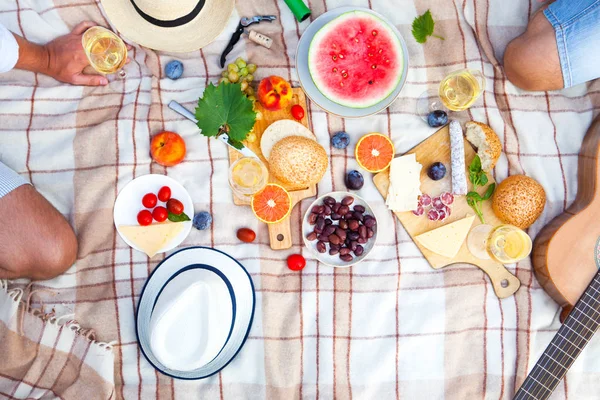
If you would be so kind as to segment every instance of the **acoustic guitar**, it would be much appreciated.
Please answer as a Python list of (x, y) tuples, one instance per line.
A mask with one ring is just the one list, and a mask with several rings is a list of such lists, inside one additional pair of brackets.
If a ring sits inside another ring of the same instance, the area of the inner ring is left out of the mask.
[(537, 279), (546, 291), (563, 309), (561, 316), (562, 325), (514, 397), (515, 400), (535, 399), (540, 400), (548, 398), (560, 382), (600, 325), (600, 222), (600, 121), (598, 117), (584, 138), (579, 156), (578, 175), (578, 193), (575, 201), (566, 211), (548, 224), (536, 238), (532, 259)]

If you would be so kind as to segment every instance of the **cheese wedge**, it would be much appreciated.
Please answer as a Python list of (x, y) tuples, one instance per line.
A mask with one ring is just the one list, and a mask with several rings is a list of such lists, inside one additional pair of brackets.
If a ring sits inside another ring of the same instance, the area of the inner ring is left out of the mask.
[(427, 232), (415, 237), (416, 241), (424, 247), (439, 255), (452, 259), (457, 255), (469, 232), (475, 216), (470, 216)]
[(183, 230), (184, 224), (179, 222), (177, 223), (165, 222), (143, 226), (137, 225), (133, 226), (119, 225), (119, 232), (132, 243), (151, 258), (155, 255)]
[(416, 161), (416, 157), (414, 153), (393, 159), (390, 168), (390, 184), (388, 194), (386, 200), (386, 204), (391, 211), (400, 212), (416, 210), (418, 206), (418, 198), (421, 194), (420, 187), (420, 176), (422, 165)]

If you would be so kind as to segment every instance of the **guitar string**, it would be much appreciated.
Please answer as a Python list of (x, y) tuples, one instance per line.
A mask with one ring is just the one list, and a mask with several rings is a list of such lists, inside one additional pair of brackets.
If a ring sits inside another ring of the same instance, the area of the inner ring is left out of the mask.
[[(565, 369), (565, 371), (561, 371), (561, 375), (566, 374), (565, 365), (568, 366), (573, 363), (575, 358), (571, 355), (575, 353), (579, 354), (587, 343), (587, 339), (580, 335), (570, 326), (572, 321), (576, 319), (574, 315), (569, 315), (566, 321), (557, 332), (549, 346), (554, 346), (552, 353), (556, 358), (559, 351), (565, 354), (560, 359), (559, 365), (553, 368), (549, 367), (554, 373), (558, 372), (559, 368)], [(549, 390), (547, 386), (553, 386), (550, 382), (554, 381), (554, 388), (560, 382), (552, 378), (548, 375), (540, 372), (539, 369), (536, 371), (532, 371), (531, 376), (534, 381), (542, 381), (546, 384), (536, 390), (534, 394), (544, 394), (539, 392), (547, 391), (551, 394), (553, 390)], [(540, 359), (536, 366), (544, 366), (548, 367), (549, 361), (544, 362)], [(582, 302), (585, 305), (581, 308), (589, 307), (594, 313), (596, 311), (586, 303)], [(557, 344), (553, 343), (556, 338)]]
[[(566, 329), (560, 329), (556, 334), (562, 338), (561, 342), (564, 342), (565, 340), (570, 343), (568, 348), (572, 349), (573, 346), (577, 348), (580, 352), (590, 339), (594, 332), (591, 330), (578, 319), (574, 313), (569, 315), (563, 326), (567, 328), (570, 332), (566, 334), (566, 337), (561, 334), (561, 330), (565, 333)], [(576, 327), (569, 322), (576, 322), (587, 329), (592, 335), (587, 335), (581, 330), (578, 331)], [(583, 308), (589, 308), (593, 312), (600, 315), (596, 310), (584, 301), (582, 300)], [(586, 290), (582, 296), (588, 295), (593, 302), (600, 304), (599, 302), (589, 295), (589, 290)], [(583, 315), (595, 324), (597, 324), (597, 322), (589, 317), (585, 314), (581, 313), (576, 307), (573, 311), (577, 311)], [(590, 286), (591, 290), (598, 292), (591, 283)], [(556, 373), (558, 369), (558, 366), (552, 370)], [(548, 366), (548, 360), (542, 366)], [(554, 350), (552, 355), (556, 355), (557, 350)], [(552, 380), (549, 376), (546, 382)], [(582, 339), (575, 339), (577, 335)], [(563, 361), (566, 357), (563, 356), (561, 361)], [(575, 360), (572, 358), (569, 364)], [(539, 364), (541, 368), (543, 363), (539, 363)], [(572, 331), (574, 333), (569, 333)], [(550, 354), (545, 354), (548, 356)], [(543, 356), (546, 352), (542, 356)]]
[[(585, 343), (580, 350), (584, 347), (594, 334), (600, 324), (600, 320), (597, 321), (593, 319), (577, 307), (577, 303), (576, 306), (567, 318), (567, 319), (563, 325), (567, 327), (570, 331), (573, 330), (573, 337), (576, 331), (568, 325), (572, 321), (576, 322), (590, 332), (589, 338), (585, 336), (579, 336), (583, 338), (580, 343), (577, 344), (581, 345), (586, 337)], [(544, 352), (541, 357), (542, 358), (545, 356), (553, 360), (558, 365), (552, 370), (556, 373), (560, 366), (564, 370), (560, 373), (563, 377), (566, 372), (575, 359), (573, 358), (567, 359), (568, 365), (566, 368), (562, 364), (568, 355), (566, 354), (560, 358), (560, 362), (549, 355), (550, 346), (553, 345), (552, 355), (557, 356), (557, 351), (560, 350), (553, 342), (557, 337), (561, 337), (560, 342), (565, 342), (565, 338), (557, 333)], [(519, 392), (522, 398), (526, 393), (535, 399), (537, 399), (535, 395), (531, 394), (527, 389), (527, 384), (533, 384), (534, 379), (530, 380), (526, 379), (526, 382), (522, 385), (515, 398), (515, 399), (519, 399)], [(595, 278), (584, 293), (583, 295), (587, 295), (591, 298), (593, 302), (600, 304), (595, 298), (590, 295), (590, 288), (597, 293), (600, 293), (600, 292), (594, 288), (593, 283), (600, 284), (599, 280)], [(589, 328), (585, 323), (578, 319), (574, 313), (576, 311), (581, 315), (590, 320), (595, 326), (593, 330)], [(584, 309), (588, 308), (596, 314), (600, 315), (600, 312), (596, 310), (584, 301), (581, 302), (581, 308)], [(541, 358), (529, 374), (532, 375), (537, 366), (542, 367)], [(538, 391), (542, 391), (541, 385), (535, 385), (539, 388)], [(556, 385), (561, 381), (555, 377)], [(548, 377), (547, 382), (553, 380)], [(548, 366), (548, 361), (546, 361), (545, 366)], [(552, 391), (551, 390), (547, 397), (549, 397)], [(583, 333), (583, 329), (582, 331), (579, 333)], [(567, 336), (570, 336), (567, 332)], [(599, 272), (598, 276), (600, 276)]]
[[(572, 352), (576, 347), (578, 355), (583, 349), (595, 332), (589, 328), (572, 313), (561, 327), (536, 364), (530, 373), (531, 380), (523, 383), (522, 388), (533, 397), (544, 394), (544, 391), (548, 392), (548, 398), (562, 378), (558, 380), (555, 375), (557, 372), (564, 377), (568, 368), (576, 360), (567, 353), (561, 357), (557, 356), (559, 350), (563, 351), (552, 342), (558, 337), (561, 343), (557, 343), (564, 347), (564, 342), (568, 343), (569, 348), (567, 351)], [(600, 304), (596, 299), (589, 294), (590, 289), (600, 294), (600, 292), (591, 285), (598, 282), (595, 278), (587, 291), (585, 291), (582, 297), (588, 295), (594, 303)], [(570, 326), (573, 320), (590, 332), (589, 338), (582, 330), (578, 331), (574, 325)], [(588, 308), (596, 314), (600, 315), (598, 311), (582, 300), (583, 308)], [(583, 315), (596, 325), (599, 323), (576, 308), (572, 311), (577, 311)], [(554, 361), (557, 365), (553, 368), (549, 366), (549, 360), (543, 361), (544, 356)], [(560, 359), (560, 361), (548, 354), (551, 346), (555, 346), (552, 350), (552, 355)], [(537, 382), (536, 388), (532, 390), (534, 394), (525, 389), (532, 389), (533, 382)], [(563, 364), (566, 360), (568, 364), (567, 369)], [(542, 372), (535, 367), (539, 367), (547, 372)], [(548, 386), (553, 387), (551, 391)], [(557, 371), (560, 369), (564, 371)], [(548, 370), (549, 367), (552, 371)]]
[[(542, 395), (544, 391), (549, 392), (548, 397), (560, 381), (554, 376), (560, 368), (565, 369), (559, 373), (563, 376), (575, 359), (567, 353), (561, 357), (560, 362), (554, 361), (558, 365), (553, 368), (548, 366), (550, 360), (542, 361), (544, 356), (555, 359), (548, 354), (549, 347), (547, 348), (542, 355), (534, 367), (529, 375), (533, 379), (529, 382), (529, 386), (533, 385), (533, 381), (538, 382), (537, 389), (531, 390), (536, 393), (531, 396)], [(563, 325), (556, 334), (549, 346), (553, 345), (552, 355), (557, 356), (559, 350), (563, 351), (553, 343), (555, 338), (560, 337), (560, 346), (564, 346), (565, 341), (569, 347), (568, 352), (574, 352), (573, 348), (577, 349), (577, 356), (587, 344), (594, 332), (585, 325), (571, 313)], [(588, 293), (592, 290), (599, 293), (593, 286), (593, 283), (599, 281), (595, 280), (589, 286), (590, 290), (586, 290), (582, 296), (581, 302), (583, 309), (588, 308), (596, 314), (600, 315), (600, 312), (595, 309), (582, 299), (586, 294), (595, 303), (600, 304), (596, 299)], [(570, 326), (572, 321), (576, 321), (590, 331), (589, 338), (583, 335), (583, 330), (579, 331), (574, 326)], [(599, 323), (582, 313), (586, 317), (595, 324)], [(551, 375), (549, 370), (543, 367), (548, 367), (555, 373)], [(568, 364), (567, 368), (563, 365), (565, 358)], [(537, 367), (544, 369), (547, 373), (541, 372)], [(573, 311), (579, 311), (576, 306)], [(552, 390), (547, 388), (554, 386)], [(582, 339), (576, 339), (577, 336)], [(565, 332), (568, 328), (569, 332)], [(526, 386), (526, 381), (523, 386)]]

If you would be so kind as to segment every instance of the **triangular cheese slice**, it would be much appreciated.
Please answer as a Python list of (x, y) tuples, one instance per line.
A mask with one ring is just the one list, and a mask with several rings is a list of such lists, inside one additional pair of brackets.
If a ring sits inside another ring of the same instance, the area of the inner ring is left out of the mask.
[(143, 226), (138, 225), (132, 226), (122, 225), (118, 227), (121, 234), (151, 258), (155, 255), (184, 229), (184, 224), (179, 222), (177, 223), (165, 222)]
[(427, 232), (417, 236), (415, 238), (422, 246), (437, 254), (451, 259), (455, 257), (458, 253), (469, 232), (475, 216), (470, 216)]

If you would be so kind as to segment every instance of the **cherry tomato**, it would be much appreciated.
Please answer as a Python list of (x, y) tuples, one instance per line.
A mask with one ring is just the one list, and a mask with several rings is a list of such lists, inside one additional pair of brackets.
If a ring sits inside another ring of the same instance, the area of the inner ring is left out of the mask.
[(156, 206), (157, 202), (157, 196), (153, 193), (148, 193), (143, 197), (142, 202), (143, 206), (147, 208), (153, 208)]
[(152, 213), (148, 210), (143, 210), (138, 213), (137, 218), (138, 223), (142, 226), (146, 226), (151, 224), (153, 220), (153, 218)]
[(184, 206), (183, 205), (179, 200), (172, 198), (167, 203), (167, 210), (173, 214), (178, 215), (182, 214), (184, 210)]
[(298, 254), (294, 254), (289, 256), (287, 260), (288, 268), (291, 270), (295, 271), (299, 271), (303, 269), (306, 265), (306, 261), (304, 257), (302, 255)]
[(237, 238), (243, 242), (250, 243), (254, 241), (256, 237), (256, 233), (252, 230), (248, 228), (242, 228), (237, 231)]
[(291, 113), (294, 119), (298, 120), (298, 121), (302, 120), (305, 114), (305, 112), (303, 108), (299, 105), (293, 105), (291, 109)]
[(164, 186), (159, 190), (158, 195), (158, 199), (162, 202), (167, 202), (171, 197), (171, 190), (168, 186)]
[(166, 208), (161, 206), (158, 206), (152, 211), (152, 215), (154, 219), (158, 222), (163, 222), (167, 219), (168, 215), (168, 212)]

